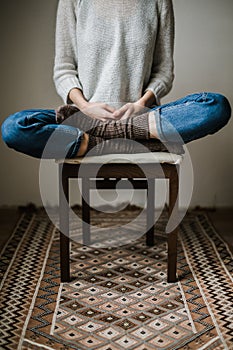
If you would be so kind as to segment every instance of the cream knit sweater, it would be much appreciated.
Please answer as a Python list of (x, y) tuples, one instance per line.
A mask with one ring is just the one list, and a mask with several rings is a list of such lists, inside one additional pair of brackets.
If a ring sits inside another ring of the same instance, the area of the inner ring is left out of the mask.
[(173, 71), (174, 20), (172, 0), (60, 0), (58, 5), (56, 31), (56, 46), (54, 72), (54, 80), (57, 91), (65, 103), (71, 103), (68, 98), (69, 91), (76, 87), (82, 90), (83, 94), (87, 101), (96, 102), (136, 102), (147, 90), (151, 90), (155, 95), (159, 105), (160, 98), (167, 94), (171, 89), (174, 76)]

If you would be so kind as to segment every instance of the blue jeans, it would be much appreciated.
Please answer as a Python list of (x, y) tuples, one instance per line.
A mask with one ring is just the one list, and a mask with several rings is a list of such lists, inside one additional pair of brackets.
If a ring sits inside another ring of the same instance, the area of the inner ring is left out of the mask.
[[(162, 142), (178, 142), (187, 143), (194, 140), (216, 132), (226, 125), (230, 118), (231, 114), (231, 108), (227, 98), (220, 94), (203, 92), (189, 95), (176, 101), (152, 108), (155, 114), (156, 125), (159, 137)], [(80, 146), (83, 131), (71, 125), (56, 124), (55, 117), (55, 111), (50, 109), (33, 109), (18, 112), (8, 117), (2, 125), (2, 138), (9, 147), (28, 155), (38, 158), (44, 157), (43, 151), (51, 136), (55, 135), (46, 150), (46, 158), (64, 158), (65, 153), (67, 158), (72, 158), (76, 156)]]
[[(64, 158), (64, 154), (68, 158), (72, 158), (76, 156), (80, 146), (82, 131), (70, 125), (56, 124), (55, 115), (55, 110), (47, 109), (34, 109), (30, 110), (24, 110), (9, 116), (2, 125), (2, 138), (8, 146), (20, 152), (40, 159), (41, 157), (49, 159)], [(50, 145), (46, 148), (46, 152), (43, 154), (46, 144)]]
[(231, 107), (227, 99), (223, 95), (214, 93), (204, 92), (189, 95), (173, 102), (154, 108), (155, 111), (156, 125), (159, 138), (162, 142), (174, 142), (187, 143), (205, 136), (209, 134), (213, 134), (219, 130), (227, 124), (231, 116)]

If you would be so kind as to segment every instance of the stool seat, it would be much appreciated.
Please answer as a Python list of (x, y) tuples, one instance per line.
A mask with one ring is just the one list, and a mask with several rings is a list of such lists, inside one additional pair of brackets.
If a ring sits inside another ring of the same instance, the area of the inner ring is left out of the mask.
[(178, 155), (173, 153), (163, 152), (149, 152), (147, 153), (123, 154), (109, 154), (97, 156), (91, 156), (79, 157), (68, 159), (60, 159), (56, 160), (57, 163), (78, 164), (107, 164), (128, 163), (141, 164), (145, 163), (149, 164), (154, 163), (165, 163), (177, 165), (181, 164), (183, 157), (182, 155)]

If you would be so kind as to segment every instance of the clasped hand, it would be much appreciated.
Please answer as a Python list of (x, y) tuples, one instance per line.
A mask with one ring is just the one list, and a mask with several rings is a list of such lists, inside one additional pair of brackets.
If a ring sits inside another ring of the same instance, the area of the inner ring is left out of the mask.
[(119, 109), (115, 109), (115, 108), (105, 103), (97, 102), (89, 102), (87, 106), (82, 110), (82, 112), (91, 117), (103, 121), (103, 122), (109, 120), (123, 120), (136, 115), (141, 114), (144, 110), (145, 112), (145, 107), (135, 102), (136, 103), (127, 103), (120, 108)]

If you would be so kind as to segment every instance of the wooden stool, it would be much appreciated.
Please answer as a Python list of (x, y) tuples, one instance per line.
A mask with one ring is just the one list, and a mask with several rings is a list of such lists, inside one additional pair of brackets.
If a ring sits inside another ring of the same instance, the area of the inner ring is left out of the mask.
[[(90, 244), (90, 212), (89, 191), (92, 189), (115, 189), (117, 182), (121, 179), (128, 179), (135, 189), (147, 189), (147, 222), (146, 243), (149, 247), (154, 245), (154, 236), (155, 188), (155, 179), (160, 178), (169, 179), (169, 219), (172, 213), (174, 220), (178, 222), (179, 167), (183, 157), (178, 155), (165, 152), (131, 154), (113, 154), (100, 156), (58, 160), (59, 166), (59, 200), (60, 234), (60, 255), (61, 277), (62, 282), (71, 282), (70, 269), (69, 207), (69, 178), (82, 178), (82, 216), (83, 244), (86, 245)], [(176, 273), (177, 257), (177, 240), (178, 226), (177, 223), (167, 237), (168, 247), (167, 272), (167, 282), (173, 282), (177, 281)], [(130, 184), (127, 180), (125, 184)], [(98, 166), (98, 173), (96, 170)]]

